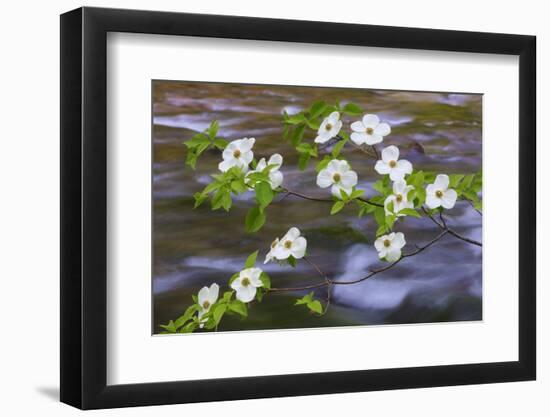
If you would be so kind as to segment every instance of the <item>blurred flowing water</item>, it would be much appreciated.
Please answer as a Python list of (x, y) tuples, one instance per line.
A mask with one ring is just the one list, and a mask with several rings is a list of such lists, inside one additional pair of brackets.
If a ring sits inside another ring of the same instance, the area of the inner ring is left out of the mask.
[[(282, 236), (291, 226), (298, 226), (308, 241), (308, 256), (329, 276), (343, 280), (359, 278), (381, 264), (373, 245), (376, 226), (370, 216), (358, 220), (355, 209), (347, 208), (335, 216), (329, 216), (330, 204), (288, 197), (268, 208), (268, 222), (257, 234), (247, 234), (244, 230), (244, 216), (253, 203), (253, 192), (236, 198), (230, 212), (211, 210), (208, 203), (194, 210), (193, 193), (204, 189), (222, 156), (219, 151), (208, 151), (200, 158), (195, 171), (184, 165), (185, 147), (182, 143), (217, 119), (220, 123), (219, 136), (232, 140), (247, 137), (256, 137), (255, 156), (268, 156), (276, 152), (284, 155), (284, 182), (290, 189), (321, 197), (330, 197), (330, 192), (316, 187), (313, 163), (304, 173), (297, 169), (297, 153), (282, 138), (281, 112), (296, 113), (320, 98), (328, 102), (355, 102), (391, 125), (392, 133), (384, 139), (384, 146), (393, 144), (399, 147), (402, 157), (411, 161), (415, 168), (440, 173), (472, 173), (480, 170), (482, 158), (481, 121), (482, 97), (478, 95), (331, 88), (155, 81), (153, 91), (153, 134), (154, 154), (153, 177), (154, 217), (153, 267), (154, 333), (159, 331), (158, 325), (179, 316), (191, 302), (191, 295), (212, 282), (225, 286), (230, 276), (241, 269), (247, 255), (259, 248), (261, 261), (275, 236)], [(373, 278), (356, 285), (334, 286), (330, 311), (323, 317), (311, 316), (305, 308), (293, 307), (294, 301), (302, 292), (272, 294), (251, 306), (248, 320), (224, 319), (220, 330), (289, 328), (482, 320), (482, 254), (480, 248), (447, 236), (424, 252)], [(295, 269), (270, 263), (263, 268), (271, 276), (274, 286), (299, 286), (317, 282), (319, 278), (304, 261)], [(447, 215), (449, 225), (464, 235), (481, 240), (482, 217), (466, 203), (459, 201)], [(374, 163), (348, 144), (343, 153), (359, 176), (358, 188), (365, 189), (368, 197), (375, 194), (371, 184), (381, 177), (373, 170)], [(405, 234), (409, 251), (435, 237), (439, 230), (429, 220), (409, 218), (395, 227)], [(345, 116), (343, 129), (350, 130), (349, 123), (357, 119)], [(316, 133), (309, 131), (305, 137), (312, 141)], [(317, 296), (323, 299), (326, 293), (319, 291)]]

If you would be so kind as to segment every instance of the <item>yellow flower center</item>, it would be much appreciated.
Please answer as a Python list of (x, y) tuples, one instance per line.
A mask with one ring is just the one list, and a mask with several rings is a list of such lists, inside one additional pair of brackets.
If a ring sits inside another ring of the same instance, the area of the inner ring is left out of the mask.
[(335, 173), (333, 176), (334, 183), (335, 182), (339, 182), (341, 179), (341, 175), (339, 173)]
[(396, 200), (397, 202), (401, 202), (403, 200), (403, 196), (401, 194), (397, 194), (396, 196)]
[(374, 133), (374, 129), (372, 127), (368, 127), (366, 128), (366, 132), (368, 135), (372, 135)]
[(236, 149), (233, 154), (233, 155), (235, 158), (239, 158), (241, 155), (241, 154), (240, 150)]
[(443, 196), (443, 192), (441, 190), (437, 190), (435, 194), (437, 196), (435, 197), (442, 198)]
[(391, 160), (389, 163), (390, 168), (395, 168), (397, 164), (398, 163), (394, 160)]
[(330, 131), (331, 130), (333, 126), (329, 123), (327, 123), (326, 128), (327, 131)]
[(247, 277), (246, 277), (242, 279), (241, 284), (244, 287), (246, 287), (250, 285), (250, 279)]
[(210, 302), (208, 301), (204, 301), (204, 304), (203, 302), (202, 306), (205, 310), (209, 308), (210, 306)]
[(385, 239), (383, 243), (385, 247), (390, 247), (391, 243), (389, 239)]
[(288, 240), (286, 242), (285, 240), (284, 246), (286, 249), (290, 249), (292, 246), (292, 241)]

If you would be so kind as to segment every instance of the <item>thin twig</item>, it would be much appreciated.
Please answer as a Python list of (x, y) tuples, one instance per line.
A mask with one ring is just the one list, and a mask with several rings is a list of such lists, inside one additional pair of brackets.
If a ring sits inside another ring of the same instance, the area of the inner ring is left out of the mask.
[[(289, 195), (293, 195), (297, 197), (312, 201), (325, 202), (335, 203), (333, 199), (329, 199), (310, 196), (305, 194), (294, 191), (287, 188), (283, 188), (281, 189)], [(379, 207), (383, 207), (383, 205), (378, 203), (373, 202), (367, 199), (360, 197), (356, 198), (363, 202), (373, 206)]]
[(428, 211), (425, 207), (421, 206), (422, 211), (427, 215), (425, 216), (429, 217), (440, 229), (448, 231), (448, 233), (459, 239), (477, 246), (482, 247), (482, 243), (473, 239), (471, 239), (460, 234), (454, 230), (443, 224), (438, 222)]
[(447, 234), (450, 230), (444, 230), (433, 239), (426, 244), (419, 247), (415, 251), (402, 255), (400, 259), (381, 268), (375, 270), (371, 270), (367, 275), (358, 279), (350, 281), (341, 281), (329, 280), (327, 277), (323, 282), (306, 286), (285, 288), (272, 288), (268, 291), (273, 292), (297, 291), (320, 288), (327, 286), (328, 287), (335, 285), (346, 285), (355, 284), (366, 280), (377, 274), (388, 270), (393, 267), (406, 258), (414, 256), (428, 248)]

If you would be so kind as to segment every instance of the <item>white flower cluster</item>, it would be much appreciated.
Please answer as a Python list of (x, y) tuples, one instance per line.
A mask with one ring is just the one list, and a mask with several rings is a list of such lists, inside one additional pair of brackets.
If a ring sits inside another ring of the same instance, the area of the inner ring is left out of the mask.
[[(384, 148), (381, 152), (381, 159), (376, 162), (375, 167), (376, 172), (382, 175), (388, 175), (393, 182), (392, 187), (392, 193), (384, 200), (384, 207), (386, 215), (406, 216), (401, 211), (405, 209), (414, 209), (414, 203), (408, 199), (410, 193), (415, 187), (406, 183), (406, 176), (412, 174), (413, 166), (411, 162), (405, 159), (400, 159), (400, 151), (394, 144)], [(341, 191), (351, 194), (358, 181), (357, 173), (352, 170), (348, 162), (344, 160), (333, 159), (317, 174), (317, 185), (322, 188), (331, 187), (332, 194), (337, 198), (341, 198)], [(388, 123), (381, 123), (378, 116), (371, 114), (365, 114), (361, 121), (356, 121), (351, 124), (352, 133), (350, 139), (357, 145), (374, 145), (380, 143), (392, 131)], [(433, 184), (429, 184), (426, 188), (426, 204), (431, 210), (440, 207), (447, 209), (453, 208), (456, 202), (457, 194), (455, 190), (449, 188), (449, 179), (447, 175), (442, 174), (437, 176)], [(393, 233), (379, 237), (374, 244), (381, 258), (393, 263), (401, 257), (401, 249), (405, 244), (405, 239), (403, 233)], [(333, 112), (321, 123), (315, 143), (324, 143), (338, 135), (342, 126), (339, 112)]]
[(280, 170), (283, 163), (283, 157), (279, 154), (273, 154), (266, 163), (266, 158), (261, 158), (257, 164), (255, 169), (251, 170), (249, 168), (250, 163), (254, 160), (254, 156), (252, 148), (255, 143), (255, 138), (243, 138), (231, 142), (227, 145), (222, 154), (223, 161), (219, 163), (218, 167), (221, 172), (225, 172), (234, 167), (239, 167), (247, 176), (253, 173), (262, 172), (266, 167), (271, 166), (269, 173), (269, 178), (272, 189), (274, 190), (283, 184), (283, 174)]
[(270, 249), (266, 256), (264, 263), (265, 264), (274, 259), (279, 260), (286, 260), (291, 256), (297, 259), (304, 258), (307, 247), (307, 241), (301, 234), (300, 230), (293, 226), (281, 239), (277, 238), (272, 242)]

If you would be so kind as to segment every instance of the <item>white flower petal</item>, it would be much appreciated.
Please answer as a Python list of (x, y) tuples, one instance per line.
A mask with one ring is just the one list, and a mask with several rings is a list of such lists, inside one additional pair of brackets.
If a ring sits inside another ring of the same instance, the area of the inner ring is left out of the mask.
[(434, 184), (438, 190), (444, 191), (448, 188), (449, 182), (449, 178), (447, 175), (443, 174), (438, 174), (434, 182)]
[(243, 153), (239, 159), (241, 160), (241, 166), (245, 165), (248, 166), (253, 159), (253, 153), (252, 151), (248, 151)]
[(267, 164), (265, 158), (261, 158), (257, 164), (256, 167), (254, 171), (256, 172), (260, 172), (264, 170), (267, 166)]
[(442, 206), (446, 209), (450, 209), (453, 208), (456, 202), (457, 196), (457, 192), (453, 189), (448, 189), (443, 193), (443, 197), (441, 198), (441, 202)]
[(388, 163), (392, 161), (396, 162), (399, 158), (399, 150), (396, 146), (392, 145), (387, 147), (386, 147), (382, 150), (381, 155), (384, 162)]
[(336, 121), (333, 126), (329, 133), (330, 133), (331, 138), (336, 136), (339, 133), (342, 126), (342, 122), (340, 121)]
[(306, 250), (307, 246), (307, 242), (305, 238), (300, 236), (293, 243), (291, 250), (292, 256), (297, 259), (304, 257)]
[(317, 185), (321, 188), (326, 188), (333, 184), (333, 173), (331, 172), (327, 169), (322, 169), (317, 176), (317, 180), (316, 181)]
[(243, 138), (240, 144), (239, 143), (239, 148), (241, 151), (242, 152), (247, 152), (251, 150), (255, 142), (255, 138)]
[(300, 235), (300, 231), (298, 228), (294, 227), (293, 227), (291, 228), (290, 228), (282, 240), (282, 241), (289, 240), (293, 241), (299, 237)]
[(353, 190), (350, 188), (346, 188), (340, 185), (336, 184), (334, 184), (331, 189), (332, 195), (337, 198), (340, 199), (342, 199), (341, 192), (341, 190), (343, 190), (349, 195), (347, 196), (351, 195), (351, 194)]
[(380, 143), (383, 141), (383, 137), (379, 135), (374, 134), (372, 135), (365, 134), (366, 140), (365, 138), (365, 143), (367, 143), (369, 145), (373, 145), (379, 143)]
[(358, 178), (356, 172), (349, 170), (350, 171), (343, 172), (341, 176), (341, 184), (343, 187), (348, 189), (353, 187), (357, 184)]
[(405, 190), (407, 186), (406, 182), (402, 180), (398, 180), (393, 183), (392, 189), (395, 195), (396, 194), (404, 194)]
[(367, 114), (362, 118), (362, 122), (365, 128), (369, 128), (369, 127), (373, 129), (377, 127), (379, 123), (379, 119), (378, 116), (371, 114)]
[(390, 179), (393, 181), (401, 181), (404, 179), (405, 175), (405, 173), (401, 170), (397, 168), (392, 168), (390, 174)]
[(332, 159), (328, 164), (326, 168), (330, 173), (332, 175), (337, 172), (340, 172), (341, 167), (340, 162), (340, 161), (336, 159)]
[(367, 139), (367, 135), (365, 133), (361, 133), (353, 132), (350, 137), (353, 142), (358, 145), (362, 145), (362, 144), (366, 143)]
[(405, 235), (401, 232), (397, 232), (394, 237), (392, 241), (392, 247), (394, 247), (400, 249), (404, 247), (406, 243), (404, 236)]
[(280, 186), (283, 182), (283, 172), (277, 170), (275, 171), (270, 172), (269, 176), (272, 189), (274, 190)]
[(387, 252), (385, 257), (388, 262), (394, 262), (398, 260), (401, 256), (401, 250), (397, 248), (391, 247)]
[(374, 133), (377, 135), (385, 136), (391, 133), (391, 129), (389, 125), (386, 123), (381, 123), (375, 128), (374, 129)]
[(426, 186), (426, 191), (427, 195), (435, 195), (435, 193), (437, 190), (436, 186), (434, 184), (430, 184)]
[(333, 112), (329, 114), (328, 119), (332, 122), (334, 122), (339, 121), (340, 117), (340, 113), (337, 111), (333, 111)]
[(273, 249), (273, 255), (276, 259), (283, 260), (288, 258), (291, 254), (290, 250), (286, 249), (283, 245), (278, 245), (277, 247)]
[(376, 172), (382, 175), (389, 174), (391, 170), (391, 169), (388, 164), (381, 160), (378, 160), (376, 163), (374, 168)]
[(352, 123), (351, 124), (351, 129), (356, 132), (360, 133), (364, 133), (365, 131), (365, 127), (361, 121), (356, 121)]
[(332, 137), (329, 132), (323, 131), (325, 132), (320, 132), (313, 142), (317, 143), (324, 143), (330, 140)]
[(342, 174), (350, 170), (350, 166), (348, 162), (344, 160), (336, 160), (339, 168), (336, 170)]
[(252, 286), (253, 285), (249, 285), (247, 286), (239, 288), (241, 289), (236, 290), (236, 298), (241, 301), (245, 303), (247, 303), (253, 300), (256, 294), (256, 287)]
[(280, 154), (276, 153), (277, 154), (274, 154), (269, 158), (268, 165), (276, 165), (276, 167), (272, 168), (272, 173), (274, 169), (275, 170), (279, 169), (282, 166), (283, 162), (283, 158)]
[(204, 303), (204, 302), (208, 300), (210, 291), (208, 287), (204, 286), (206, 287), (201, 288), (201, 289), (198, 293), (198, 304), (202, 306)]
[(231, 159), (227, 159), (219, 163), (218, 167), (221, 172), (225, 172), (227, 171), (238, 163), (236, 159), (232, 158)]
[(412, 173), (413, 169), (413, 167), (411, 163), (408, 160), (402, 159), (398, 161), (397, 162), (397, 168), (403, 172), (403, 173), (408, 175)]
[(376, 239), (374, 243), (375, 249), (379, 252), (381, 251), (384, 246), (384, 240), (381, 236), (380, 238)]
[(436, 197), (434, 196), (436, 195), (427, 195), (426, 198), (426, 205), (431, 209), (433, 209), (439, 207), (441, 204), (441, 199)]

